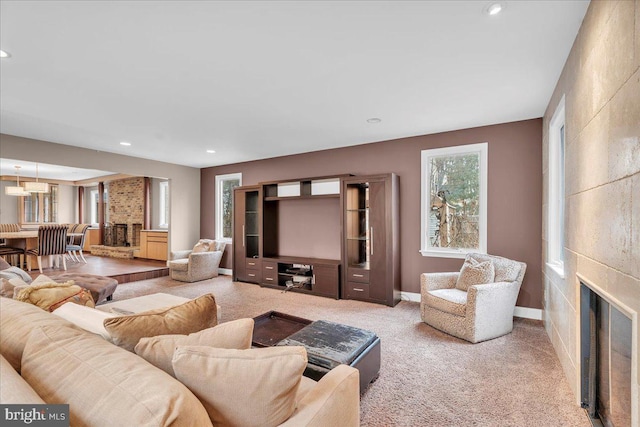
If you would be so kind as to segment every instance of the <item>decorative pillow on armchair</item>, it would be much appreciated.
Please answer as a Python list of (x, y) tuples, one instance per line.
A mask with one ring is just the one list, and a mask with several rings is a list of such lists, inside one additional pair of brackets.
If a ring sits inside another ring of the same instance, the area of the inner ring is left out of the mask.
[(466, 292), (470, 286), (484, 284), (493, 283), (495, 278), (495, 269), (493, 264), (490, 260), (483, 262), (479, 262), (472, 258), (467, 258), (464, 263), (461, 270), (456, 284), (456, 288)]
[(193, 253), (206, 252), (212, 250), (212, 240), (204, 239), (202, 239), (198, 241), (198, 242), (194, 247), (192, 251)]

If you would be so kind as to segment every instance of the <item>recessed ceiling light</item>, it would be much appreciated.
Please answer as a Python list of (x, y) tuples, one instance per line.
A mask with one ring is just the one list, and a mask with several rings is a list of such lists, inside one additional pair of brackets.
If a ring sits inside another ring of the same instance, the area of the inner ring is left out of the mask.
[(9, 58), (11, 55), (7, 52), (3, 50), (0, 50), (0, 58)]
[(505, 9), (505, 5), (501, 3), (493, 3), (489, 4), (485, 10), (485, 11), (488, 15), (492, 16), (496, 15)]
[(206, 150), (206, 152), (212, 154), (216, 153), (216, 151), (214, 150), (208, 149), (210, 150)]
[(379, 118), (369, 118), (368, 120), (367, 118), (367, 123), (371, 123), (373, 124), (380, 123), (382, 120)]
[(127, 146), (131, 146), (131, 143), (123, 141), (124, 142), (120, 142), (120, 145)]

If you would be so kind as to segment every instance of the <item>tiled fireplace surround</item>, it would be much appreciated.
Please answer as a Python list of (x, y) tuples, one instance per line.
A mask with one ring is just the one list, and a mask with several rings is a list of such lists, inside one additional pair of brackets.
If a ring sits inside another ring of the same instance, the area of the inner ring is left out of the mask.
[[(543, 159), (544, 189), (543, 200), (547, 200), (549, 177), (548, 161), (549, 145), (548, 129), (550, 121), (561, 99), (565, 96), (566, 125), (565, 174), (565, 274), (562, 278), (554, 269), (545, 266), (548, 260), (547, 253), (543, 252), (544, 310), (545, 326), (575, 394), (577, 404), (580, 399), (580, 321), (579, 316), (581, 280), (621, 307), (632, 320), (632, 425), (640, 425), (640, 371), (638, 314), (640, 310), (640, 101), (640, 0), (622, 1), (592, 1), (544, 116)], [(543, 209), (543, 248), (546, 248), (547, 205)]]

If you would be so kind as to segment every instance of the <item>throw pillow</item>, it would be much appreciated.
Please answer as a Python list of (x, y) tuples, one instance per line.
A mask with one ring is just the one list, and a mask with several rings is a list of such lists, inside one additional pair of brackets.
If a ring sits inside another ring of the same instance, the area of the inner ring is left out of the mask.
[(140, 338), (171, 334), (188, 334), (212, 327), (217, 324), (217, 308), (214, 296), (210, 293), (177, 306), (147, 311), (131, 315), (119, 316), (104, 320), (104, 326), (111, 337), (113, 343), (132, 352)]
[(14, 289), (15, 287), (10, 281), (5, 278), (0, 278), (0, 296), (7, 298), (13, 298)]
[(4, 270), (12, 266), (5, 260), (6, 259), (0, 257), (0, 270)]
[(194, 247), (192, 251), (193, 253), (206, 252), (210, 251), (211, 244), (211, 240), (201, 239)]
[(23, 289), (15, 295), (15, 300), (31, 303), (47, 311), (52, 311), (67, 302), (71, 302), (82, 305), (91, 307), (95, 307), (93, 299), (89, 291), (74, 284), (74, 281), (59, 283), (52, 282), (46, 283), (33, 284)]
[(177, 379), (187, 386), (200, 400), (207, 411), (214, 425), (221, 427), (231, 426), (256, 427), (270, 427), (280, 425), (292, 415), (296, 407), (295, 397), (302, 378), (302, 374), (307, 365), (306, 348), (298, 346), (273, 347), (243, 350), (220, 349), (211, 347), (193, 346), (179, 346), (174, 354), (173, 367)]
[(27, 283), (31, 283), (32, 280), (28, 273), (18, 267), (10, 267), (0, 270), (0, 277), (10, 280), (15, 278), (19, 278)]
[(135, 353), (157, 367), (175, 377), (172, 365), (172, 359), (177, 346), (206, 346), (229, 349), (250, 349), (251, 345), (254, 323), (253, 319), (239, 319), (234, 321), (227, 322), (189, 335), (162, 335), (154, 337), (142, 338), (134, 348)]
[(492, 261), (479, 262), (472, 258), (467, 258), (462, 267), (456, 284), (456, 288), (466, 292), (470, 286), (475, 285), (491, 283), (494, 281), (495, 275), (495, 270)]

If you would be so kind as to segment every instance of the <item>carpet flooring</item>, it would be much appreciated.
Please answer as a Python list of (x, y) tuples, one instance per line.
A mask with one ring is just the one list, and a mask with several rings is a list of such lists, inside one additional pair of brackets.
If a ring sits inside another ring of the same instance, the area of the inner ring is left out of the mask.
[(192, 298), (212, 292), (222, 309), (222, 321), (256, 316), (271, 309), (314, 320), (324, 319), (374, 331), (381, 338), (382, 358), (380, 376), (361, 397), (361, 425), (379, 427), (402, 426), (504, 426), (587, 427), (591, 425), (582, 409), (576, 404), (558, 359), (540, 322), (516, 318), (513, 332), (503, 337), (477, 344), (471, 344), (445, 334), (421, 322), (418, 302), (401, 301), (395, 308), (349, 300), (337, 300), (296, 293), (288, 293), (244, 283), (233, 282), (228, 275), (195, 283), (182, 283), (164, 277), (119, 285), (114, 294), (114, 301), (152, 293), (161, 292)]

